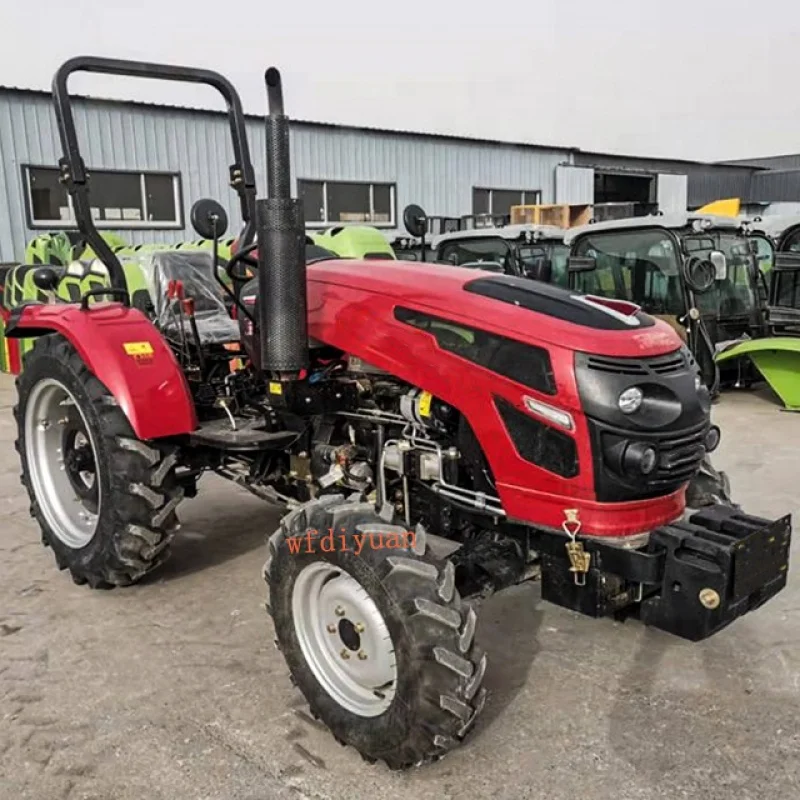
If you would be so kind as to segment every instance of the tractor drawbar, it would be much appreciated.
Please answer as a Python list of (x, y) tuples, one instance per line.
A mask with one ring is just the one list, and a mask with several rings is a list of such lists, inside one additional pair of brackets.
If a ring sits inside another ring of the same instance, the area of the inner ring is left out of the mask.
[(260, 348), (263, 370), (271, 372), (296, 374), (308, 366), (308, 351), (304, 215), (301, 201), (291, 198), (290, 170), (289, 121), (284, 112), (280, 72), (271, 66), (265, 74), (269, 111), (266, 122), (268, 199), (258, 200), (256, 209), (259, 262), (258, 272)]

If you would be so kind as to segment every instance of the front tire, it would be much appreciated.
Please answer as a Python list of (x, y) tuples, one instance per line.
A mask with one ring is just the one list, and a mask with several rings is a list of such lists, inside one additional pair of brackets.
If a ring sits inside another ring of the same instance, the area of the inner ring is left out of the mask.
[[(483, 707), (486, 694), (481, 686), (487, 661), (474, 642), (476, 611), (463, 605), (454, 585), (453, 563), (435, 559), (427, 547), (422, 528), (410, 538), (402, 527), (387, 524), (369, 503), (348, 502), (340, 495), (320, 497), (289, 513), (269, 542), (269, 555), (264, 574), (270, 588), (268, 609), (273, 619), (279, 648), (284, 654), (293, 681), (309, 703), (312, 713), (326, 724), (340, 743), (354, 746), (368, 762), (381, 760), (394, 769), (402, 769), (436, 760), (461, 743)], [(370, 531), (386, 545), (378, 548), (367, 542)], [(321, 547), (326, 536), (333, 547)]]
[(18, 404), (13, 408), (18, 430), (17, 448), (22, 466), (21, 480), (30, 497), (30, 512), (40, 526), (43, 544), (52, 548), (59, 569), (69, 570), (74, 581), (96, 589), (133, 584), (166, 560), (169, 544), (177, 528), (175, 508), (184, 495), (174, 476), (179, 451), (174, 446), (138, 440), (125, 415), (104, 385), (92, 374), (70, 342), (56, 333), (37, 339), (17, 380)]

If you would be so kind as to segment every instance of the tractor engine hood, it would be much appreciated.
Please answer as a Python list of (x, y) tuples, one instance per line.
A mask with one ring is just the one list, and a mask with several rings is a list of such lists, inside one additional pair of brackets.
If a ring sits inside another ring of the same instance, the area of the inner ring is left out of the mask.
[(397, 261), (370, 262), (346, 259), (320, 262), (308, 266), (310, 321), (313, 327), (322, 297), (340, 296), (348, 302), (369, 302), (370, 296), (380, 295), (395, 300), (398, 305), (408, 305), (448, 319), (495, 331), (523, 342), (554, 345), (574, 350), (619, 357), (646, 357), (663, 355), (681, 348), (681, 339), (669, 325), (644, 313), (632, 303), (582, 294), (539, 282), (456, 267)]

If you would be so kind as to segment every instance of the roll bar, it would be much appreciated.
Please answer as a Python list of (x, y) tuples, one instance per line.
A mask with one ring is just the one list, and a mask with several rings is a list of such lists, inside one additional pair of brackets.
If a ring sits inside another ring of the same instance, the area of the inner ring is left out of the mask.
[(231, 184), (239, 196), (242, 216), (245, 226), (240, 237), (240, 246), (245, 247), (253, 241), (255, 233), (255, 205), (256, 195), (255, 174), (250, 154), (242, 105), (238, 92), (226, 78), (217, 72), (196, 68), (86, 56), (79, 56), (66, 61), (55, 74), (52, 85), (56, 116), (64, 156), (58, 161), (62, 180), (72, 198), (77, 226), (91, 247), (108, 269), (112, 287), (123, 290), (127, 287), (124, 272), (119, 261), (99, 233), (92, 219), (86, 168), (81, 156), (67, 84), (69, 77), (76, 72), (88, 72), (182, 82), (206, 84), (216, 89), (225, 98), (233, 145), (235, 162), (230, 168)]

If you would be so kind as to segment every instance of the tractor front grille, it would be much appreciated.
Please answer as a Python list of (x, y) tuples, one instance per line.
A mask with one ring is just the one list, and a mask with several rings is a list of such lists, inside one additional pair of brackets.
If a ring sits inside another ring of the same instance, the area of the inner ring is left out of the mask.
[[(595, 490), (599, 502), (623, 502), (667, 495), (677, 490), (695, 475), (706, 453), (704, 442), (709, 429), (709, 422), (705, 421), (689, 429), (658, 433), (625, 430), (610, 426), (593, 419), (589, 419), (595, 468)], [(657, 451), (657, 467), (648, 475), (626, 473), (610, 455), (625, 443), (640, 442), (652, 445)]]
[(642, 377), (671, 375), (686, 369), (689, 362), (687, 349), (683, 348), (666, 355), (646, 359), (630, 358), (621, 358), (591, 355), (586, 358), (586, 367), (590, 370), (609, 374)]

